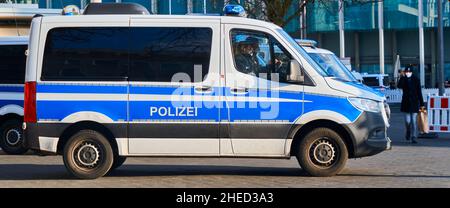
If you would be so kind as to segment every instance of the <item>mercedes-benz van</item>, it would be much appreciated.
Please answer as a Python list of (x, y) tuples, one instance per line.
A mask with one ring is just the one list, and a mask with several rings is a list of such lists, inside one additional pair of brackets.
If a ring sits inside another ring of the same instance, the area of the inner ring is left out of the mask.
[(23, 144), (23, 133), (22, 129), (23, 115), (23, 93), (25, 74), (26, 56), (26, 52), (28, 45), (28, 36), (13, 36), (9, 37), (0, 37), (0, 147), (6, 154), (22, 154), (28, 151)]
[(120, 166), (127, 157), (240, 157), (289, 159), (295, 156), (304, 170), (314, 176), (330, 176), (339, 173), (345, 166), (347, 159), (373, 155), (390, 148), (390, 141), (386, 133), (389, 124), (383, 103), (385, 98), (366, 88), (334, 77), (326, 72), (281, 28), (271, 23), (239, 17), (212, 16), (123, 15), (91, 15), (44, 17), (36, 17), (32, 20), (29, 53), (26, 72), (24, 129), (27, 147), (49, 154), (61, 154), (69, 172), (79, 178), (97, 178)]

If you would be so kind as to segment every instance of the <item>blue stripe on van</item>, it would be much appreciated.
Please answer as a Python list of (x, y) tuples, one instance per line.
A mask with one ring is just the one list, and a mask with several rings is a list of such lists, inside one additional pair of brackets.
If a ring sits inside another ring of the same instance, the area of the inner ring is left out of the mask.
[(46, 85), (38, 84), (37, 88), (37, 92), (40, 93), (91, 93), (100, 94), (98, 93), (105, 94), (127, 94), (128, 88), (126, 85), (120, 86), (111, 86), (89, 85)]
[(0, 86), (0, 92), (21, 92), (23, 93), (24, 91), (24, 87), (22, 86)]
[(94, 112), (101, 113), (109, 117), (114, 121), (123, 120), (127, 119), (127, 101), (37, 101), (37, 116), (39, 120), (46, 119), (57, 120), (61, 120), (70, 115), (77, 112), (86, 111), (90, 111)]
[[(337, 112), (352, 121), (353, 121), (362, 113), (345, 98), (305, 93), (304, 99), (311, 102), (257, 102), (232, 102), (236, 106), (230, 109), (230, 113), (224, 110), (225, 102), (209, 101), (198, 107), (198, 116), (166, 116), (162, 117), (156, 114), (150, 115), (150, 107), (173, 107), (171, 101), (132, 101), (128, 103), (127, 101), (64, 101), (62, 96), (60, 101), (37, 101), (38, 119), (50, 119), (61, 120), (73, 113), (84, 111), (91, 111), (101, 113), (109, 117), (115, 121), (128, 119), (127, 113), (129, 110), (129, 120), (165, 119), (210, 120), (218, 121), (223, 120), (235, 121), (242, 120), (281, 120), (293, 122), (302, 114), (302, 105), (304, 105), (304, 114), (316, 110), (327, 110)], [(104, 93), (127, 94), (128, 86), (98, 86), (76, 85), (38, 85), (38, 92), (59, 93)], [(173, 94), (175, 90), (186, 90), (187, 93), (193, 93), (193, 87), (178, 88), (176, 87), (164, 87), (130, 86), (130, 94), (144, 94), (167, 95)], [(279, 97), (283, 99), (288, 99), (303, 100), (302, 93), (281, 91), (274, 93), (279, 93)], [(270, 92), (250, 90), (248, 94), (239, 96), (254, 97), (258, 96), (263, 97), (271, 97)], [(214, 93), (205, 95), (219, 95), (221, 94), (230, 95), (230, 88), (214, 88)], [(218, 104), (212, 108), (204, 108), (204, 104)], [(273, 117), (270, 117), (270, 113), (275, 113)], [(263, 114), (269, 115), (265, 119)]]
[(349, 102), (347, 98), (339, 97), (326, 96), (322, 95), (309, 94), (305, 93), (304, 96), (305, 100), (309, 100), (313, 101), (304, 103), (304, 113), (306, 113), (317, 110), (327, 110), (336, 112), (344, 116), (352, 122), (359, 117), (362, 112), (356, 108)]

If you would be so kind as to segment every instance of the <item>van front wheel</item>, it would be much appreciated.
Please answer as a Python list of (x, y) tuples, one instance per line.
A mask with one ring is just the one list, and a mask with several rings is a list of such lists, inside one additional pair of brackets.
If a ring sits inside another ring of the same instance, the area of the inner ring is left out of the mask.
[(63, 155), (64, 163), (68, 171), (74, 176), (81, 179), (95, 179), (104, 176), (109, 171), (112, 166), (114, 156), (112, 148), (108, 140), (101, 134), (95, 131), (89, 130), (82, 130), (71, 137), (68, 141), (65, 146)]
[(348, 153), (346, 145), (341, 136), (334, 131), (328, 128), (317, 128), (308, 133), (300, 143), (299, 150), (297, 154), (297, 158), (302, 168), (309, 174), (313, 176), (319, 176), (323, 177), (336, 175), (344, 168), (348, 157)]

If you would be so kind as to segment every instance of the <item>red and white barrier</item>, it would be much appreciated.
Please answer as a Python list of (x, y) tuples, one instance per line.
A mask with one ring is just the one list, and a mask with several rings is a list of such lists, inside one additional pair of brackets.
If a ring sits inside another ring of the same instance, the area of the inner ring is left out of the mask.
[(427, 109), (428, 115), (428, 119), (429, 131), (432, 132), (441, 132), (443, 133), (450, 132), (450, 127), (449, 112), (450, 114), (449, 102), (450, 96), (440, 96), (435, 95), (431, 96), (428, 96)]

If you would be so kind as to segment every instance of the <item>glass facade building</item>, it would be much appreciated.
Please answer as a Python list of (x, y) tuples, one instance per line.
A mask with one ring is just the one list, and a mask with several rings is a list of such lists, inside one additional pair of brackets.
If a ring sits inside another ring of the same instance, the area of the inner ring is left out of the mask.
[[(378, 3), (357, 3), (362, 1), (343, 0), (345, 39), (345, 56), (350, 58), (353, 70), (370, 73), (378, 73), (380, 69), (378, 22)], [(419, 59), (418, 4), (418, 0), (383, 0), (384, 53), (385, 73), (392, 75), (396, 58), (399, 54), (402, 66), (410, 64), (419, 65)], [(328, 49), (339, 55), (340, 48), (339, 27), (339, 0), (330, 0), (326, 1), (315, 1), (307, 6), (305, 22), (300, 26), (300, 16), (292, 20), (284, 29), (293, 36), (299, 37), (301, 28), (306, 32), (306, 38), (317, 40), (320, 47)], [(133, 2), (141, 4), (154, 14), (190, 14), (194, 13), (207, 14), (221, 14), (225, 3), (243, 3), (254, 0), (102, 0), (102, 2)], [(423, 20), (424, 34), (426, 87), (435, 87), (436, 81), (437, 45), (437, 0), (423, 0)], [(38, 4), (41, 9), (60, 9), (67, 5), (74, 4), (83, 9), (91, 0), (0, 0), (2, 3), (8, 2), (24, 4)], [(444, 0), (443, 12), (445, 29), (445, 78), (450, 80), (450, 22), (450, 2)], [(289, 11), (292, 15), (300, 1), (294, 0), (293, 5)]]
[[(419, 75), (419, 32), (418, 13), (419, 4), (418, 0), (385, 0), (383, 3), (383, 16), (385, 73), (390, 74), (392, 78), (396, 56), (399, 55), (402, 67), (411, 64), (415, 66), (414, 69)], [(380, 69), (379, 46), (378, 3), (355, 3), (349, 0), (344, 2), (344, 6), (345, 56), (351, 58), (352, 68), (357, 71), (371, 73), (379, 73)], [(338, 54), (340, 49), (339, 40), (339, 11), (338, 0), (325, 3), (316, 3), (308, 5), (307, 21), (306, 25), (308, 38), (318, 40), (320, 47), (326, 48)], [(437, 26), (438, 22), (437, 15), (437, 0), (423, 0), (423, 17), (425, 64), (425, 87), (436, 87), (437, 48)], [(445, 57), (445, 79), (450, 80), (450, 27), (450, 2), (444, 1), (443, 11), (445, 40), (444, 39)]]

